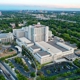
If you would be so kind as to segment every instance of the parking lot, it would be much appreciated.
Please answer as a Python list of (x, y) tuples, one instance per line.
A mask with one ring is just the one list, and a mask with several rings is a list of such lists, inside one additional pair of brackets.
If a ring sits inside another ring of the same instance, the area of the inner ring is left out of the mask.
[(16, 70), (17, 70), (25, 76), (28, 77), (30, 77), (30, 73), (33, 71), (34, 73), (35, 69), (33, 68), (32, 67), (29, 63), (27, 58), (23, 57), (29, 69), (29, 71), (27, 73), (22, 66), (22, 65), (16, 63), (14, 59), (10, 59), (9, 61), (13, 64)]
[(69, 72), (67, 71), (72, 71), (76, 69), (78, 69), (70, 63), (66, 62), (60, 62), (62, 63), (57, 63), (49, 65), (42, 67), (41, 71), (42, 71), (45, 76), (51, 76), (56, 75), (62, 73)]

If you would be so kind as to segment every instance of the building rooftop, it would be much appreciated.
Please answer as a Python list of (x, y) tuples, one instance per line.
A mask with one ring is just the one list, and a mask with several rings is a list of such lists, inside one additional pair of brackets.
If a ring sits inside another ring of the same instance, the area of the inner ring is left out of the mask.
[(45, 56), (50, 54), (45, 51), (39, 51), (37, 53), (41, 56)]
[(80, 56), (80, 50), (76, 50), (75, 53), (76, 55)]
[(21, 40), (19, 41), (29, 44), (27, 43), (31, 43), (31, 41), (24, 37), (18, 39)]
[(35, 45), (34, 45), (30, 47), (33, 49), (39, 49), (41, 48)]
[(13, 35), (11, 34), (13, 33), (8, 32), (10, 33), (2, 33), (0, 34), (0, 38), (7, 38)]
[(53, 41), (49, 41), (48, 43), (53, 46), (62, 51), (63, 52), (68, 51), (68, 50), (62, 47), (61, 47), (58, 45)]
[(73, 48), (69, 46), (64, 43), (60, 42), (57, 42), (56, 44), (61, 47), (68, 50), (74, 49)]
[(76, 43), (72, 44), (69, 42), (65, 42), (65, 44), (72, 47), (73, 48), (77, 48), (77, 45), (75, 44)]
[(38, 23), (33, 25), (35, 29), (36, 28), (45, 27), (45, 25), (43, 25), (38, 22)]
[(69, 60), (74, 58), (78, 58), (79, 57), (74, 54), (70, 54), (65, 56), (64, 57), (68, 59), (69, 59)]
[(0, 33), (0, 38), (7, 38), (7, 33), (2, 33), (1, 35)]
[(57, 54), (62, 53), (62, 51), (51, 45), (50, 44), (43, 41), (41, 42), (37, 42), (35, 43), (43, 49), (43, 50), (47, 51), (53, 55)]

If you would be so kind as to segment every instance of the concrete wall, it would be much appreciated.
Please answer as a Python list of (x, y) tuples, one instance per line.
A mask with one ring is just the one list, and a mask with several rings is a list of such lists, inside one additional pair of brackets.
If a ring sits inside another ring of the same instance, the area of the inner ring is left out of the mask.
[(13, 38), (2, 38), (1, 41), (2, 43), (6, 43), (14, 41), (13, 40)]
[(41, 57), (41, 59), (37, 53), (34, 55), (34, 56), (39, 63), (42, 64), (43, 64), (53, 61), (52, 56), (48, 55), (44, 57)]
[(61, 58), (66, 55), (73, 54), (74, 52), (74, 50), (68, 50), (70, 51), (61, 52), (63, 53), (59, 54), (53, 56), (53, 60), (58, 60), (56, 59)]
[(19, 38), (24, 37), (25, 36), (25, 32), (23, 31), (17, 31), (16, 33), (16, 37)]
[(16, 38), (16, 44), (17, 42), (18, 46), (22, 47), (23, 43), (18, 41)]
[(48, 42), (48, 40), (49, 28), (47, 25), (45, 28), (45, 42)]

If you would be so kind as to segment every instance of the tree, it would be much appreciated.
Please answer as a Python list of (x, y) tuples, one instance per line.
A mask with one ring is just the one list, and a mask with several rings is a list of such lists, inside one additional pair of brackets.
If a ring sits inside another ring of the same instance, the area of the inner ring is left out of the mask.
[(31, 65), (34, 69), (35, 67), (34, 63), (33, 62)]
[(62, 35), (64, 39), (69, 41), (71, 39), (69, 34), (66, 33), (62, 34)]
[(49, 70), (46, 71), (48, 75), (49, 74), (52, 72)]
[(28, 66), (24, 65), (24, 69), (25, 71), (29, 71)]
[(80, 48), (80, 43), (79, 44), (78, 42), (77, 47)]
[(31, 72), (30, 76), (33, 77), (35, 77), (35, 72)]
[(18, 80), (28, 80), (27, 77), (26, 77), (23, 75), (19, 73), (17, 75)]
[(6, 80), (3, 75), (0, 74), (0, 80)]

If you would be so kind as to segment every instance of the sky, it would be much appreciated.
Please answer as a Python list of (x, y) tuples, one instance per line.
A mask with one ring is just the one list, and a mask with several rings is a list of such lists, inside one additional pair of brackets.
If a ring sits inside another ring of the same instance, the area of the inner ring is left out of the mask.
[(24, 6), (23, 8), (24, 8), (26, 7), (25, 6), (30, 7), (33, 8), (31, 7), (36, 8), (42, 8), (47, 9), (47, 8), (51, 9), (56, 8), (80, 8), (80, 0), (0, 0), (0, 9), (5, 9), (9, 8), (7, 9), (11, 8), (9, 7), (10, 5), (12, 9), (13, 8), (18, 7), (18, 9), (20, 5), (20, 7), (23, 6)]

